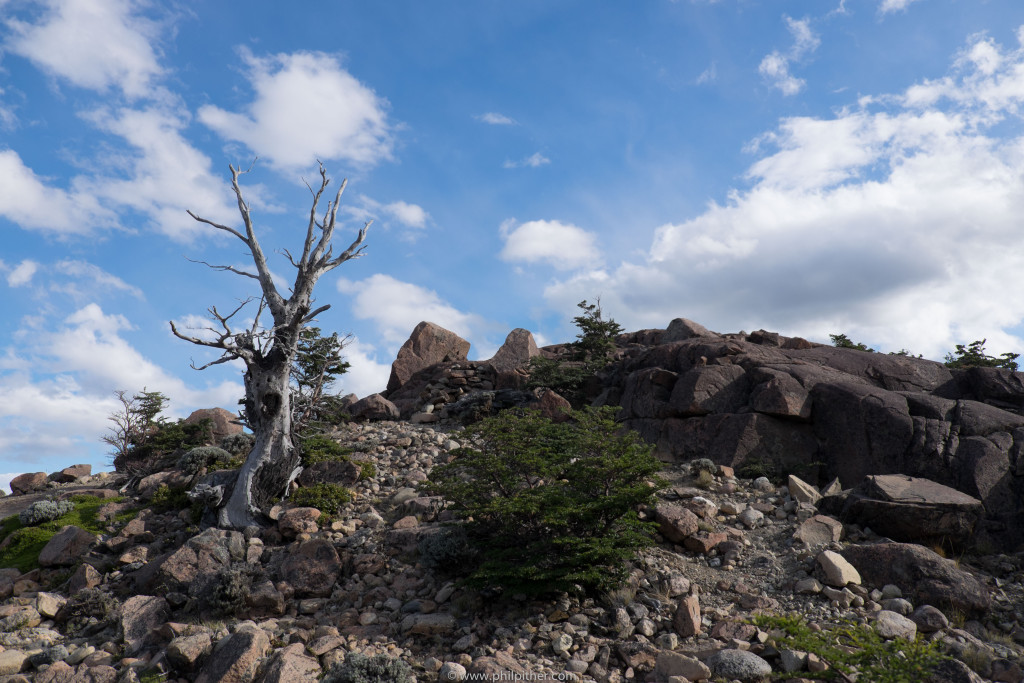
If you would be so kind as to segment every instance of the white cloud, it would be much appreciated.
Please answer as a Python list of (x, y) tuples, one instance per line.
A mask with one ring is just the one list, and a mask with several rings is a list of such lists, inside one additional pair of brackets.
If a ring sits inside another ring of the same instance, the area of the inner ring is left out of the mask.
[(543, 263), (560, 270), (573, 270), (588, 266), (593, 267), (601, 261), (601, 257), (594, 234), (574, 225), (552, 220), (535, 220), (516, 225), (514, 220), (506, 220), (500, 227), (499, 231), (505, 243), (500, 255), (500, 259), (511, 262)]
[(116, 87), (132, 98), (150, 94), (152, 81), (163, 73), (151, 42), (155, 39), (155, 25), (137, 14), (138, 4), (129, 0), (46, 0), (46, 9), (39, 23), (34, 24), (11, 18), (5, 22), (13, 34), (6, 44), (7, 49), (30, 60), (43, 70), (58, 77), (66, 79), (77, 86), (103, 92)]
[(23, 286), (29, 283), (39, 267), (38, 263), (28, 259), (22, 261), (7, 274), (7, 284), (11, 287), (18, 287)]
[(420, 229), (425, 227), (428, 217), (427, 212), (420, 206), (413, 204), (409, 204), (403, 201), (398, 201), (383, 206), (384, 210), (402, 224), (408, 227)]
[(306, 168), (318, 160), (345, 160), (362, 164), (371, 164), (390, 157), (393, 141), (386, 115), (387, 103), (343, 68), (337, 57), (320, 52), (297, 52), (260, 58), (243, 49), (241, 55), (256, 96), (243, 113), (230, 112), (210, 104), (199, 108), (198, 119), (225, 138), (243, 143), (256, 154), (289, 171)]
[(487, 113), (474, 117), (478, 120), (491, 125), (517, 125), (516, 121), (502, 114), (494, 112), (487, 112)]
[(81, 181), (81, 185), (110, 205), (132, 209), (150, 217), (156, 229), (174, 239), (186, 241), (201, 233), (208, 233), (211, 229), (196, 222), (186, 214), (187, 209), (203, 217), (230, 225), (237, 218), (228, 178), (214, 175), (211, 171), (212, 161), (183, 138), (183, 132), (188, 123), (187, 114), (154, 107), (141, 110), (126, 108), (114, 111), (100, 110), (89, 113), (86, 117), (100, 129), (122, 137), (136, 152), (135, 156), (123, 161), (128, 167), (127, 177), (101, 176)]
[(711, 83), (717, 80), (717, 66), (715, 62), (712, 62), (712, 64), (700, 74), (696, 80), (696, 84), (704, 84)]
[(433, 322), (467, 339), (480, 332), (485, 325), (485, 321), (478, 316), (460, 311), (442, 299), (436, 292), (411, 283), (404, 282), (384, 274), (376, 274), (361, 281), (339, 280), (338, 291), (351, 297), (351, 309), (354, 316), (362, 320), (372, 320), (392, 354), (406, 341), (416, 325), (422, 321)]
[[(0, 366), (0, 450), (27, 463), (40, 463), (46, 458), (95, 451), (100, 438), (108, 429), (108, 416), (117, 406), (113, 391), (121, 388), (133, 393), (145, 388), (162, 392), (171, 399), (172, 414), (183, 415), (196, 408), (216, 406), (232, 408), (244, 390), (238, 382), (228, 381), (197, 388), (168, 373), (133, 347), (124, 336), (133, 327), (124, 316), (104, 313), (97, 304), (87, 304), (55, 324), (45, 319), (30, 320), (16, 332)], [(37, 464), (28, 469), (47, 469)]]
[(900, 11), (905, 11), (909, 5), (918, 0), (882, 0), (879, 7), (879, 14), (885, 14)]
[(1024, 97), (1024, 49), (1008, 50), (976, 35), (962, 54), (982, 57), (957, 60), (938, 97), (921, 98), (914, 87), (899, 95), (864, 98), (860, 106), (826, 119), (803, 117), (786, 119), (759, 143), (766, 153), (747, 170), (752, 185), (690, 219), (658, 227), (646, 258), (622, 262), (615, 268), (580, 273), (546, 288), (545, 297), (560, 310), (571, 310), (574, 302), (600, 294), (608, 312), (629, 328), (663, 326), (674, 317), (686, 316), (719, 331), (765, 328), (825, 341), (829, 333), (843, 332), (889, 351), (904, 348), (938, 359), (956, 344), (987, 337), (990, 351), (1021, 350), (1024, 342), (1011, 331), (1024, 320), (1024, 299), (1012, 294), (1024, 289), (1024, 252), (1011, 247), (1018, 241), (1020, 216), (1024, 214), (1024, 137), (993, 125), (1007, 117), (1018, 116)]
[(811, 28), (809, 19), (797, 20), (784, 16), (787, 27), (795, 42), (785, 54), (776, 50), (765, 56), (762, 60), (758, 69), (760, 74), (769, 82), (788, 96), (797, 94), (804, 88), (805, 81), (792, 75), (790, 71), (790, 63), (802, 60), (809, 54), (816, 50), (821, 41)]
[(75, 184), (68, 191), (48, 184), (48, 180), (37, 175), (25, 165), (18, 153), (12, 150), (2, 150), (0, 154), (0, 177), (3, 181), (0, 185), (0, 215), (26, 229), (50, 232), (61, 236), (87, 234), (94, 231), (97, 227), (110, 225), (113, 221), (113, 214), (99, 204), (94, 196)]
[[(87, 291), (94, 295), (99, 290), (113, 290), (127, 293), (136, 298), (141, 300), (145, 298), (141, 290), (97, 266), (82, 260), (65, 259), (57, 263), (54, 268), (56, 272), (87, 283)], [(63, 286), (57, 286), (60, 292), (82, 294), (78, 286), (79, 282)]]
[(550, 159), (542, 155), (540, 152), (536, 152), (536, 153), (518, 161), (506, 160), (502, 166), (509, 169), (513, 168), (526, 167), (536, 168), (544, 165), (551, 164)]
[(373, 346), (363, 343), (357, 338), (352, 338), (343, 351), (343, 356), (351, 365), (348, 371), (339, 379), (338, 387), (343, 394), (354, 393), (361, 398), (384, 390), (389, 380), (392, 358), (382, 363), (377, 361), (378, 355)]
[(350, 215), (362, 221), (373, 220), (382, 222), (386, 225), (394, 222), (405, 228), (416, 230), (421, 230), (425, 228), (429, 220), (429, 215), (421, 206), (400, 200), (386, 204), (377, 201), (365, 195), (359, 195), (355, 205), (346, 206), (343, 210)]

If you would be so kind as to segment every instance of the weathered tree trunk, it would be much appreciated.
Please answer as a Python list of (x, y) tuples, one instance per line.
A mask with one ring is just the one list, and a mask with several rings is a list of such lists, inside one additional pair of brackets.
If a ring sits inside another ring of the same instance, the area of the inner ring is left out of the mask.
[[(331, 306), (325, 305), (311, 311), (314, 287), (321, 276), (343, 263), (360, 256), (369, 222), (360, 229), (357, 237), (344, 252), (334, 257), (331, 243), (336, 225), (336, 216), (341, 196), (347, 183), (343, 182), (319, 221), (317, 215), (318, 202), (330, 182), (321, 164), (321, 183), (313, 198), (301, 254), (297, 261), (288, 250), (282, 251), (297, 271), (290, 295), (286, 300), (277, 289), (252, 222), (249, 206), (244, 200), (238, 180), (243, 171), (231, 166), (232, 184), (244, 226), (244, 232), (188, 213), (196, 220), (233, 235), (247, 245), (257, 272), (253, 274), (231, 266), (210, 266), (259, 281), (262, 293), (260, 306), (251, 329), (240, 333), (231, 329), (228, 321), (246, 305), (245, 301), (230, 314), (222, 315), (212, 306), (209, 312), (221, 328), (207, 328), (218, 337), (212, 340), (182, 334), (171, 321), (171, 329), (176, 336), (194, 344), (224, 350), (220, 358), (197, 369), (238, 359), (245, 363), (246, 413), (255, 437), (255, 445), (242, 467), (226, 503), (219, 512), (218, 521), (222, 527), (242, 528), (263, 522), (262, 510), (269, 508), (272, 499), (283, 495), (298, 472), (299, 454), (292, 441), (290, 378), (303, 327)], [(270, 328), (260, 328), (260, 317), (265, 305), (274, 320)]]
[(253, 448), (240, 470), (228, 501), (219, 512), (218, 524), (223, 527), (238, 528), (260, 523), (273, 498), (282, 497), (296, 474), (300, 455), (292, 439), (289, 377), (294, 354), (288, 355), (276, 347), (261, 363), (250, 366), (245, 374), (246, 401), (245, 405), (246, 415), (256, 439)]

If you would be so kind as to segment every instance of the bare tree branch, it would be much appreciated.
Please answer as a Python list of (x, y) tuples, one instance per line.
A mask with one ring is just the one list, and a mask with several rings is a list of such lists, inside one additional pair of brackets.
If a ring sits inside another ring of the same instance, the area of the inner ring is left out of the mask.
[(318, 314), (322, 313), (331, 308), (331, 304), (327, 304), (318, 308), (305, 316), (302, 321), (302, 324), (305, 324), (313, 320)]
[(205, 261), (193, 259), (185, 257), (190, 262), (204, 265), (212, 269), (222, 271), (226, 271), (253, 279), (259, 280), (258, 276), (254, 275), (254, 274), (239, 270), (231, 266), (221, 265), (214, 265)]
[(248, 245), (246, 237), (233, 228), (223, 225), (201, 217), (195, 214), (191, 210), (187, 210), (187, 212), (194, 220), (211, 226), (217, 229), (225, 231), (237, 237)]

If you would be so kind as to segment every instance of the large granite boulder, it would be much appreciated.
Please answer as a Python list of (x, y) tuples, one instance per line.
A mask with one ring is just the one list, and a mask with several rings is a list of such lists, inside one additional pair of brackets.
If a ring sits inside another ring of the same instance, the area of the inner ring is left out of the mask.
[(526, 367), (531, 359), (541, 354), (531, 332), (522, 328), (518, 328), (511, 331), (503, 344), (492, 358), (488, 361), (497, 371), (502, 373), (509, 372)]
[(394, 391), (411, 378), (417, 371), (441, 362), (465, 360), (471, 344), (456, 334), (433, 323), (424, 321), (415, 327), (409, 339), (403, 344), (393, 364), (387, 387), (388, 392)]
[(964, 547), (970, 540), (977, 524), (984, 514), (984, 507), (979, 500), (951, 488), (927, 479), (900, 475), (873, 475), (868, 477), (855, 489), (822, 499), (819, 503), (819, 510), (839, 517), (842, 521), (868, 527), (880, 534), (898, 541), (930, 545), (949, 545), (959, 548)]
[(376, 420), (394, 420), (399, 418), (400, 414), (399, 409), (390, 401), (380, 394), (372, 394), (354, 403), (348, 410), (349, 414), (355, 419)]
[(27, 473), (14, 477), (9, 484), (13, 495), (21, 495), (44, 490), (48, 487), (49, 479), (45, 472), (38, 472), (34, 473)]
[(919, 545), (902, 543), (879, 543), (870, 545), (851, 545), (840, 553), (858, 570), (865, 584), (879, 588), (891, 583), (900, 587), (904, 596), (909, 598), (916, 604), (929, 604), (943, 609), (952, 608), (968, 615), (985, 613), (991, 604), (991, 597), (988, 589), (971, 574), (959, 568), (954, 561), (943, 558), (934, 552)]
[(219, 408), (198, 409), (194, 411), (184, 420), (184, 424), (196, 424), (206, 420), (211, 421), (206, 437), (206, 443), (212, 445), (218, 445), (221, 439), (227, 436), (244, 432), (238, 416), (225, 409)]

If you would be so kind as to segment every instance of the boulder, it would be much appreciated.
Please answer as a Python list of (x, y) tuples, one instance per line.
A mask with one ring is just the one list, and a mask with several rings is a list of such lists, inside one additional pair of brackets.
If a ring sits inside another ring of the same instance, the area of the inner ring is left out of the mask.
[(393, 364), (387, 387), (388, 392), (395, 391), (411, 378), (417, 371), (441, 362), (465, 360), (471, 344), (452, 332), (433, 323), (424, 321), (419, 323), (414, 329), (410, 337), (401, 347)]
[(251, 622), (244, 622), (236, 627), (234, 633), (220, 640), (198, 676), (195, 683), (250, 683), (255, 677), (260, 661), (271, 648), (270, 640), (266, 633)]
[(35, 473), (25, 473), (13, 478), (9, 484), (13, 495), (22, 495), (38, 491), (46, 490), (49, 483), (49, 478), (45, 472), (37, 472)]
[(40, 565), (44, 567), (65, 566), (70, 566), (78, 563), (88, 550), (97, 540), (94, 535), (74, 525), (70, 525), (64, 528), (51, 538), (40, 553), (38, 560)]
[(282, 578), (293, 587), (297, 597), (321, 597), (330, 595), (336, 581), (342, 570), (342, 563), (332, 543), (325, 539), (320, 538), (302, 542), (297, 548), (293, 547), (281, 567)]
[(304, 468), (296, 480), (301, 486), (308, 487), (320, 483), (332, 483), (347, 486), (355, 484), (359, 479), (361, 472), (359, 464), (348, 459), (340, 460), (319, 462)]
[(71, 483), (83, 477), (87, 477), (91, 475), (92, 466), (88, 464), (77, 464), (63, 469), (50, 475), (50, 480), (59, 483)]
[(655, 516), (659, 526), (659, 533), (672, 543), (681, 543), (688, 537), (696, 533), (699, 529), (699, 519), (693, 512), (680, 505), (665, 503), (659, 503), (655, 509)]
[(292, 539), (302, 533), (312, 534), (319, 530), (317, 521), (323, 515), (319, 509), (312, 507), (298, 507), (285, 510), (278, 519), (278, 528), (285, 539)]
[(564, 422), (570, 419), (570, 413), (572, 409), (570, 402), (553, 390), (544, 388), (540, 390), (536, 407), (542, 416), (555, 422)]
[(518, 328), (510, 332), (503, 344), (492, 358), (488, 362), (500, 373), (505, 373), (525, 368), (533, 357), (541, 355), (531, 332), (522, 328)]
[(193, 597), (203, 595), (217, 579), (218, 574), (235, 562), (245, 561), (246, 555), (246, 542), (243, 533), (210, 528), (189, 539), (184, 545), (163, 558), (149, 563), (156, 566), (143, 587), (153, 591), (185, 593)]
[(690, 339), (696, 337), (710, 337), (718, 336), (701, 325), (685, 318), (676, 318), (670, 322), (666, 331), (661, 337), (660, 341), (663, 344)]
[(237, 415), (227, 410), (219, 408), (199, 409), (193, 412), (184, 420), (184, 424), (195, 424), (208, 419), (210, 424), (206, 437), (206, 443), (210, 445), (218, 445), (221, 439), (227, 436), (244, 432)]
[(969, 542), (977, 524), (984, 514), (984, 507), (979, 500), (951, 488), (927, 479), (896, 474), (867, 476), (856, 489), (821, 499), (818, 509), (837, 516), (845, 522), (870, 527), (873, 531), (897, 541), (928, 545), (949, 543), (960, 548)]
[(701, 613), (698, 592), (695, 586), (691, 586), (690, 594), (681, 598), (677, 606), (673, 619), (673, 630), (680, 636), (684, 638), (699, 635), (702, 629)]
[(793, 536), (809, 547), (824, 545), (841, 540), (843, 531), (842, 523), (830, 517), (823, 515), (814, 515), (800, 524)]
[(850, 546), (842, 551), (842, 555), (857, 568), (866, 583), (879, 587), (892, 583), (901, 588), (904, 595), (916, 604), (929, 604), (937, 607), (958, 609), (968, 615), (986, 612), (991, 603), (989, 590), (969, 573), (961, 569), (951, 560), (944, 559), (932, 551), (918, 545), (902, 543), (877, 543), (879, 544)]
[(316, 659), (305, 654), (305, 646), (301, 643), (294, 643), (275, 652), (266, 668), (261, 683), (317, 683), (321, 669), (319, 662)]
[(152, 632), (166, 621), (170, 613), (169, 605), (164, 598), (153, 596), (133, 596), (124, 603), (121, 612), (121, 631), (125, 645), (125, 655), (132, 655), (139, 651), (153, 639)]
[(184, 672), (192, 672), (198, 667), (202, 659), (212, 652), (212, 634), (203, 632), (191, 635), (180, 636), (171, 640), (166, 649), (166, 658), (176, 670)]
[(733, 649), (724, 649), (714, 654), (706, 661), (713, 675), (727, 680), (752, 681), (763, 681), (773, 672), (769, 663), (759, 656), (751, 652)]
[(392, 402), (380, 394), (373, 394), (356, 402), (349, 408), (349, 412), (355, 419), (378, 420), (397, 420), (400, 416), (400, 411)]
[(841, 588), (849, 584), (860, 584), (862, 579), (856, 568), (842, 556), (832, 551), (826, 550), (818, 555), (817, 560), (825, 575), (825, 584)]

